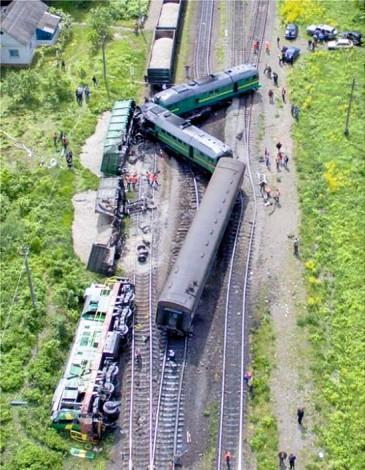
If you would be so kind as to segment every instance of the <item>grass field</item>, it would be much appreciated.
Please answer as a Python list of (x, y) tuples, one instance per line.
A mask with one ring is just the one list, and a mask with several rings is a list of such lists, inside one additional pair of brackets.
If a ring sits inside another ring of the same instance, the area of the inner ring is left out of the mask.
[[(108, 42), (106, 47), (107, 67), (110, 95), (108, 99), (102, 76), (101, 51), (92, 48), (88, 39), (88, 27), (74, 24), (71, 37), (62, 51), (56, 56), (56, 47), (40, 49), (30, 70), (7, 70), (2, 73), (1, 144), (1, 197), (2, 211), (1, 264), (2, 384), (0, 425), (3, 468), (10, 470), (60, 468), (87, 468), (87, 464), (66, 457), (70, 447), (80, 445), (70, 442), (50, 427), (50, 411), (51, 399), (65, 361), (80, 312), (83, 290), (90, 282), (98, 280), (96, 275), (87, 272), (75, 256), (72, 248), (71, 229), (73, 214), (71, 199), (75, 192), (97, 187), (97, 178), (81, 167), (78, 158), (83, 141), (93, 133), (99, 113), (109, 108), (115, 99), (132, 98), (139, 100), (145, 90), (142, 84), (145, 60), (150, 38), (148, 34), (136, 36), (130, 32), (114, 30), (114, 39)], [(67, 170), (64, 159), (53, 145), (52, 134), (62, 130), (67, 134), (74, 157), (74, 170)], [(29, 264), (31, 268), (36, 300), (36, 310), (32, 307), (26, 276), (19, 250), (24, 245), (29, 246)], [(77, 106), (73, 91), (80, 84), (89, 84), (91, 92), (89, 105)], [(9, 402), (16, 399), (28, 401), (28, 407), (10, 407)], [(91, 468), (104, 468), (105, 450), (93, 464)], [(91, 88), (91, 79), (94, 74), (98, 80), (98, 87)], [(59, 68), (62, 58), (66, 64), (65, 71)], [(32, 150), (31, 157), (21, 144)]]
[[(318, 447), (324, 450), (324, 460), (311, 463), (310, 469), (342, 469), (360, 470), (365, 460), (363, 424), (365, 393), (363, 361), (365, 353), (363, 334), (365, 325), (364, 306), (365, 291), (364, 284), (365, 201), (364, 194), (364, 83), (363, 66), (365, 55), (363, 47), (352, 50), (331, 52), (323, 49), (313, 54), (308, 54), (293, 69), (289, 77), (290, 99), (301, 108), (300, 119), (293, 130), (302, 216), (301, 235), (307, 292), (307, 309), (299, 323), (307, 331), (312, 347), (312, 370), (315, 378), (313, 396), (319, 417), (315, 425)], [(334, 24), (340, 30), (359, 30), (365, 33), (364, 22), (365, 14), (363, 3), (356, 1), (318, 2), (310, 0), (300, 2), (282, 1), (284, 20), (297, 21), (303, 30), (306, 24), (319, 22)], [(350, 115), (349, 136), (343, 135), (351, 87), (355, 78), (354, 96)]]

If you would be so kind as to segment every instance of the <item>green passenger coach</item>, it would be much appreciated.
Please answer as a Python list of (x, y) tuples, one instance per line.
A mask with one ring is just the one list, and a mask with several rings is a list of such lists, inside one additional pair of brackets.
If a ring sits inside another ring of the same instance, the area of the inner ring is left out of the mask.
[(222, 142), (198, 128), (194, 126), (189, 122), (150, 101), (141, 107), (141, 120), (142, 128), (148, 135), (152, 136), (167, 148), (174, 153), (182, 156), (211, 173), (213, 172), (218, 161), (222, 157), (232, 157), (232, 150)]
[(165, 108), (178, 115), (182, 115), (199, 109), (204, 107), (222, 104), (233, 98), (252, 91), (256, 91), (260, 87), (259, 80), (259, 75), (256, 66), (248, 64), (243, 64), (225, 71), (200, 79), (192, 81), (186, 84), (178, 85), (172, 87), (157, 94), (153, 97), (153, 101), (157, 104)]

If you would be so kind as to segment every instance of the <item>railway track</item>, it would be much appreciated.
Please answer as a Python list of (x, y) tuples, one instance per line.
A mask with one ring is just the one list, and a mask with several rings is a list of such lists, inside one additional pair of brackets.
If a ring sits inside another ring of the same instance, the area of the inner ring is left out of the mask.
[[(188, 338), (171, 338), (164, 332), (160, 332), (160, 367), (159, 374), (160, 378), (156, 410), (156, 416), (152, 451), (151, 468), (162, 469), (169, 468), (174, 469), (183, 451), (184, 407), (185, 396), (184, 391), (184, 376), (188, 345)], [(180, 187), (184, 188), (184, 193), (179, 206), (179, 219), (178, 228), (175, 234), (174, 246), (170, 260), (170, 268), (173, 266), (189, 229), (196, 210), (199, 206), (199, 202), (205, 189), (205, 185), (198, 179), (187, 164), (181, 163), (179, 169)]]
[[(249, 270), (254, 242), (257, 208), (257, 201), (256, 190), (252, 174), (250, 155), (250, 147), (253, 139), (251, 129), (253, 96), (240, 98), (237, 114), (237, 122), (241, 117), (243, 109), (244, 123), (244, 130), (242, 134), (242, 143), (235, 142), (236, 155), (238, 147), (242, 145), (241, 152), (245, 155), (246, 175), (244, 186), (246, 198), (241, 197), (239, 205), (235, 212), (230, 233), (230, 248), (227, 254), (230, 258), (229, 265), (224, 284), (225, 299), (220, 298), (219, 307), (224, 310), (224, 335), (222, 369), (221, 396), (219, 419), (216, 465), (217, 470), (225, 468), (224, 453), (229, 450), (231, 457), (231, 465), (238, 470), (244, 469), (243, 454), (244, 405), (247, 392), (244, 380), (245, 363), (247, 362), (246, 329), (247, 320), (246, 307), (250, 283)], [(233, 65), (244, 61), (258, 64), (264, 37), (268, 7), (269, 1), (257, 1), (253, 6), (251, 27), (244, 48), (234, 46), (240, 39), (240, 32), (236, 30), (242, 25), (244, 12), (242, 2), (236, 1), (234, 5), (235, 14), (230, 17), (232, 28), (232, 57)], [(252, 45), (253, 40), (260, 40), (260, 48), (257, 54), (253, 54)], [(241, 14), (241, 21), (237, 16)]]
[[(143, 216), (138, 213), (132, 216), (134, 229), (136, 258), (134, 266), (134, 272), (130, 275), (135, 285), (135, 302), (136, 306), (133, 324), (131, 343), (125, 365), (122, 394), (124, 404), (121, 425), (124, 438), (122, 442), (122, 457), (121, 468), (130, 470), (138, 468), (149, 468), (152, 450), (153, 412), (153, 397), (158, 385), (155, 377), (158, 372), (158, 343), (154, 318), (154, 313), (156, 298), (156, 273), (154, 267), (154, 261), (156, 254), (154, 228), (154, 210)], [(142, 238), (149, 242), (149, 255), (146, 264), (142, 265), (137, 262), (137, 248)], [(154, 192), (149, 188), (145, 179), (141, 177), (139, 185), (138, 199), (149, 193), (154, 201)], [(150, 157), (150, 171), (156, 171), (157, 156), (154, 152)], [(143, 230), (147, 224), (151, 230), (147, 233)]]
[(193, 70), (195, 79), (209, 75), (211, 72), (211, 40), (213, 24), (214, 10), (214, 0), (202, 0), (200, 3), (200, 12), (198, 36), (195, 49)]
[(169, 338), (165, 335), (161, 335), (161, 345), (164, 350), (160, 357), (161, 365), (161, 376), (159, 388), (159, 393), (153, 445), (153, 462), (157, 469), (174, 468), (182, 452), (183, 436), (184, 395), (183, 391), (184, 375), (187, 353), (188, 338), (181, 339), (175, 338)]

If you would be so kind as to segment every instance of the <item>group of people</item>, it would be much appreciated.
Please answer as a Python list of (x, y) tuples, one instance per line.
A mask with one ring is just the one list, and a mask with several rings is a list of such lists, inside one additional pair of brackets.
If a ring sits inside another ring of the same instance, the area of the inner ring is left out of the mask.
[(53, 142), (56, 149), (58, 147), (58, 143), (60, 143), (62, 148), (61, 151), (62, 155), (65, 156), (66, 162), (68, 168), (71, 169), (73, 165), (73, 153), (71, 149), (69, 149), (69, 142), (65, 133), (61, 129), (60, 133), (59, 133), (55, 131), (53, 135)]
[(87, 84), (85, 87), (84, 87), (80, 85), (76, 88), (75, 93), (77, 103), (81, 106), (83, 102), (83, 96), (86, 104), (89, 100), (90, 96), (90, 90)]
[(128, 173), (124, 175), (124, 181), (128, 191), (135, 191), (136, 187), (139, 182), (140, 178), (144, 176), (145, 177), (147, 181), (149, 186), (154, 189), (157, 189), (159, 185), (158, 181), (158, 177), (159, 171), (155, 172), (151, 171), (147, 171), (145, 175), (138, 176), (137, 173), (129, 174)]
[(290, 452), (289, 457), (285, 451), (280, 451), (278, 454), (280, 468), (286, 468), (285, 463), (287, 458), (288, 458), (289, 468), (290, 469), (295, 469), (295, 465), (296, 457), (292, 452), (291, 454)]
[[(290, 453), (288, 457), (288, 455), (286, 451), (280, 451), (278, 454), (280, 468), (287, 468), (285, 467), (286, 459), (288, 458), (289, 468), (290, 469), (295, 469), (295, 465), (296, 457), (294, 453)], [(299, 425), (302, 426), (302, 424), (304, 416), (304, 408), (300, 406), (297, 410), (297, 420)]]

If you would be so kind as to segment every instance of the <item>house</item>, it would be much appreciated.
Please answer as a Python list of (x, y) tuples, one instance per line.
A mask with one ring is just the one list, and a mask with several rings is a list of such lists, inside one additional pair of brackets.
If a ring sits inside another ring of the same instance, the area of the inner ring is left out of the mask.
[(0, 8), (0, 34), (1, 56), (1, 65), (29, 65), (32, 61), (36, 47), (40, 45), (53, 45), (56, 41), (59, 34), (59, 25), (61, 18), (48, 12), (48, 6), (39, 0), (14, 0), (8, 5)]

